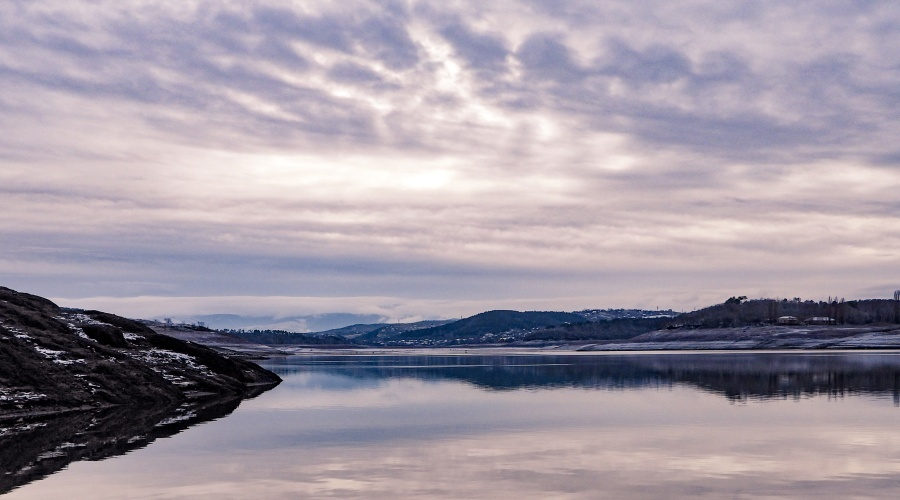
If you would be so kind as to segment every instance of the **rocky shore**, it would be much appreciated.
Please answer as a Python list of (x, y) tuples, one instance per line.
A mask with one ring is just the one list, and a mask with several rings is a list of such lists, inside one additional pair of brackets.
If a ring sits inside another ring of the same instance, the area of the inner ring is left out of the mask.
[(140, 323), (103, 312), (65, 309), (44, 298), (0, 287), (0, 421), (22, 417), (123, 405), (176, 407), (186, 401), (211, 397), (239, 397), (279, 383), (280, 379), (274, 374), (244, 360), (228, 358), (204, 346), (160, 334)]

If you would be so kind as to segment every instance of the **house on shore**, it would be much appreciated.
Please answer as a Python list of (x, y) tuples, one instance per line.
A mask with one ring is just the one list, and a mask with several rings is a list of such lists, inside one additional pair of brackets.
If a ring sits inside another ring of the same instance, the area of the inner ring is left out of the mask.
[(805, 322), (808, 325), (832, 325), (836, 324), (836, 319), (829, 317), (820, 317), (811, 317), (806, 319)]
[(781, 316), (777, 318), (777, 325), (800, 325), (801, 321), (797, 317), (793, 316)]

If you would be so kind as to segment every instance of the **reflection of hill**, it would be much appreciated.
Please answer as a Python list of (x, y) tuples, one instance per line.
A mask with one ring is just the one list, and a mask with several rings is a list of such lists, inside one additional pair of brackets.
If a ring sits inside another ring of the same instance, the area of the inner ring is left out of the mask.
[(505, 390), (570, 387), (592, 389), (659, 387), (686, 384), (735, 400), (795, 397), (819, 395), (840, 396), (851, 394), (889, 395), (900, 403), (900, 356), (869, 354), (709, 354), (582, 356), (575, 355), (457, 356), (366, 356), (309, 358), (313, 365), (295, 366), (296, 359), (287, 358), (281, 368), (277, 363), (269, 367), (281, 375), (295, 371), (324, 371), (358, 378), (379, 379), (402, 377), (430, 380), (460, 380), (491, 390)]
[(233, 397), (184, 404), (178, 407), (166, 406), (120, 406), (97, 410), (71, 412), (34, 420), (0, 421), (0, 461), (3, 465), (0, 477), (0, 494), (44, 477), (65, 468), (71, 462), (83, 460), (95, 461), (122, 454), (148, 445), (155, 440), (173, 435), (194, 425), (223, 417), (231, 413), (240, 404), (241, 398)]

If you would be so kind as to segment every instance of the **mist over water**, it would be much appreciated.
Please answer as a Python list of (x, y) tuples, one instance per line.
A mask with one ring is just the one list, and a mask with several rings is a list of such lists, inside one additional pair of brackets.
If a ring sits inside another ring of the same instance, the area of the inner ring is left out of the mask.
[(89, 495), (94, 498), (288, 498), (305, 497), (590, 498), (816, 496), (894, 497), (900, 493), (900, 406), (900, 354), (880, 352), (593, 354), (491, 354), (442, 351), (430, 354), (294, 356), (263, 363), (285, 379), (279, 387), (243, 404), (227, 417), (201, 424), (137, 450), (98, 462), (73, 462), (63, 471), (13, 491), (8, 498), (47, 498)]

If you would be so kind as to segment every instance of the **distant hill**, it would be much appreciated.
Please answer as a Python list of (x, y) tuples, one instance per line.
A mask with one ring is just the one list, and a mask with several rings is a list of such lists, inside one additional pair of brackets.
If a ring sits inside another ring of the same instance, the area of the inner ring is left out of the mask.
[(257, 344), (274, 345), (290, 345), (343, 346), (353, 344), (352, 340), (339, 335), (334, 335), (312, 334), (291, 332), (280, 330), (224, 330), (225, 333)]
[(669, 315), (660, 317), (636, 318), (627, 317), (593, 322), (560, 325), (531, 332), (525, 335), (521, 340), (528, 341), (568, 341), (591, 340), (615, 340), (631, 338), (666, 326), (673, 320)]
[(744, 297), (732, 297), (722, 303), (680, 315), (669, 323), (670, 327), (718, 328), (775, 324), (780, 316), (792, 316), (801, 321), (813, 317), (831, 317), (836, 325), (863, 325), (900, 322), (900, 302), (886, 299), (845, 300), (821, 301), (803, 300), (799, 298), (778, 300), (774, 299), (758, 299), (748, 300)]
[(587, 309), (573, 312), (583, 317), (587, 320), (593, 322), (604, 321), (608, 321), (620, 319), (642, 319), (671, 318), (681, 314), (670, 309), (662, 310), (626, 309), (619, 308), (617, 309)]
[(352, 339), (379, 330), (385, 334), (389, 335), (403, 333), (414, 330), (417, 330), (439, 326), (456, 321), (454, 320), (427, 320), (423, 321), (408, 323), (386, 323), (356, 324), (344, 327), (318, 332), (310, 332), (310, 335), (320, 335), (324, 336), (333, 335), (337, 335)]
[(211, 328), (223, 330), (260, 330), (285, 331), (303, 333), (322, 331), (338, 328), (353, 324), (377, 323), (386, 320), (383, 316), (372, 314), (335, 313), (299, 315), (285, 316), (246, 316), (229, 314), (196, 315), (184, 318), (177, 318), (177, 321), (188, 323), (201, 322)]
[[(277, 328), (227, 328), (220, 331), (247, 341), (269, 345), (340, 345), (349, 344), (372, 345), (442, 345), (454, 343), (492, 343), (519, 340), (525, 337), (544, 340), (558, 339), (605, 338), (616, 339), (649, 331), (647, 325), (657, 326), (658, 322), (643, 323), (635, 320), (648, 319), (669, 319), (679, 314), (671, 310), (620, 309), (589, 309), (573, 312), (546, 312), (490, 311), (460, 320), (429, 320), (407, 323), (359, 323), (326, 330), (301, 333)], [(227, 315), (202, 316), (212, 325), (227, 319), (230, 324), (258, 322), (266, 319), (261, 317), (244, 317)], [(337, 314), (319, 315), (329, 319), (349, 319), (351, 315)], [(539, 329), (556, 327), (565, 324), (567, 329), (536, 333)], [(573, 327), (590, 322), (613, 322), (609, 325)]]
[(589, 309), (573, 312), (492, 310), (458, 320), (435, 320), (410, 323), (359, 323), (311, 333), (296, 333), (279, 329), (225, 330), (228, 334), (251, 342), (273, 346), (301, 345), (316, 346), (391, 346), (426, 347), (487, 344), (535, 345), (561, 343), (597, 342), (601, 344), (628, 340), (654, 332), (667, 331), (680, 338), (680, 332), (693, 330), (772, 325), (782, 316), (794, 316), (800, 324), (808, 318), (832, 318), (835, 325), (875, 325), (900, 321), (900, 302), (891, 300), (817, 301), (760, 299), (749, 300), (745, 297), (732, 297), (721, 303), (682, 315), (672, 310), (620, 309)]
[(408, 331), (397, 331), (389, 329), (374, 330), (357, 338), (357, 342), (392, 345), (440, 345), (456, 343), (477, 343), (505, 341), (522, 336), (529, 331), (568, 323), (582, 323), (586, 321), (584, 317), (574, 313), (545, 311), (533, 311), (523, 312), (508, 310), (493, 310), (438, 326)]
[(385, 323), (373, 323), (369, 324), (355, 324), (339, 328), (336, 328), (322, 331), (310, 332), (310, 335), (337, 335), (351, 339), (378, 329), (386, 325)]

